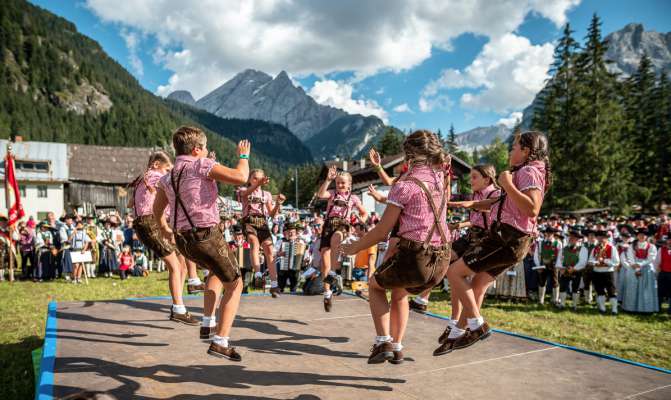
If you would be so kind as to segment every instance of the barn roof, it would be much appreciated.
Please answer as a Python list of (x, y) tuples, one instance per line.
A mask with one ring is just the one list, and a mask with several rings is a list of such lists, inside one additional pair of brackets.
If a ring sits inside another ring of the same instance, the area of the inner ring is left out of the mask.
[(145, 170), (149, 156), (156, 149), (150, 148), (118, 147), (74, 144), (68, 144), (69, 180), (74, 181), (126, 185)]

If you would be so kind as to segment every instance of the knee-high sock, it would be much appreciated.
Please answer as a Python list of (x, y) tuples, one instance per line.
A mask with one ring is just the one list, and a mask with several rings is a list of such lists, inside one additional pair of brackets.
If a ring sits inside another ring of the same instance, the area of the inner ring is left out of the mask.
[(555, 287), (552, 291), (553, 302), (554, 304), (558, 304), (559, 302), (559, 288)]
[(591, 304), (592, 302), (592, 286), (590, 285), (584, 289), (585, 296), (585, 300), (587, 304)]
[(566, 302), (567, 294), (566, 292), (560, 292), (559, 295), (559, 300), (558, 304), (562, 306), (564, 306)]
[(610, 298), (611, 309), (613, 313), (617, 313), (618, 311), (618, 301), (616, 297), (611, 297), (613, 298)]
[(575, 308), (579, 305), (579, 301), (580, 297), (579, 293), (575, 292), (572, 294), (573, 306)]
[(546, 287), (544, 286), (539, 286), (538, 290), (539, 298), (539, 304), (544, 304), (544, 300), (546, 291)]
[(599, 295), (598, 297), (597, 295), (597, 301), (598, 309), (603, 312), (605, 312), (605, 300), (606, 300), (605, 296), (603, 296)]

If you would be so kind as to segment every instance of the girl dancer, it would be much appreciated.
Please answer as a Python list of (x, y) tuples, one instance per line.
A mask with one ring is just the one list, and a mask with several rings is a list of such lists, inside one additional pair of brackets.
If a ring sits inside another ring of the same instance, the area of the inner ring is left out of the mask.
[(182, 298), (183, 285), (186, 274), (186, 266), (184, 258), (175, 251), (175, 246), (161, 235), (160, 226), (151, 211), (156, 197), (158, 180), (169, 172), (173, 165), (166, 152), (158, 151), (150, 156), (145, 173), (137, 178), (131, 185), (133, 191), (131, 207), (133, 208), (135, 215), (133, 226), (138, 237), (145, 247), (152, 250), (156, 256), (160, 258), (167, 264), (169, 273), (169, 287), (172, 299), (172, 303), (170, 318), (171, 320), (189, 325), (197, 325), (198, 321), (187, 311)]
[[(453, 202), (447, 203), (451, 207), (455, 207), (472, 208), (475, 203), (484, 200), (498, 199), (501, 193), (496, 181), (496, 171), (494, 166), (489, 164), (480, 164), (473, 167), (470, 174), (470, 181), (473, 192), (473, 199), (469, 201)], [(459, 224), (459, 228), (467, 227), (468, 231), (466, 235), (453, 242), (451, 246), (452, 251), (451, 256), (451, 260), (457, 261), (465, 252), (469, 248), (478, 244), (486, 234), (495, 216), (489, 212), (473, 210), (469, 215), (469, 221)], [(451, 329), (456, 326), (461, 315), (462, 310), (462, 306), (454, 290), (450, 290), (451, 310), (451, 318), (448, 322), (447, 328), (439, 338), (439, 343), (443, 343), (447, 338)], [(418, 303), (424, 300), (428, 306), (428, 292), (425, 299), (418, 300), (421, 295), (411, 301), (411, 309), (413, 301)]]
[[(326, 180), (322, 184), (317, 195), (320, 199), (329, 200), (326, 209), (326, 218), (319, 248), (322, 261), (322, 277), (324, 281), (324, 310), (329, 313), (333, 307), (331, 286), (335, 284), (335, 272), (331, 268), (340, 269), (338, 258), (340, 251), (340, 246), (344, 238), (349, 232), (350, 226), (349, 222), (352, 209), (356, 207), (359, 212), (359, 218), (364, 222), (369, 215), (361, 203), (359, 196), (352, 194), (352, 176), (346, 172), (337, 172), (334, 164), (329, 170)], [(328, 190), (329, 185), (335, 179), (336, 190)]]
[[(396, 254), (383, 263), (375, 273), (369, 284), (370, 307), (377, 334), (368, 363), (381, 363), (387, 360), (396, 364), (403, 362), (402, 343), (409, 312), (407, 301), (408, 292), (416, 294), (434, 286), (441, 281), (449, 264), (450, 250), (448, 239), (449, 232), (446, 222), (446, 198), (444, 172), (444, 164), (450, 162), (435, 134), (427, 131), (416, 131), (405, 139), (403, 146), (404, 153), (410, 167), (408, 173), (398, 180), (392, 188), (387, 201), (388, 205), (379, 224), (359, 241), (342, 246), (344, 253), (352, 255), (385, 239), (396, 223), (400, 220), (398, 249)], [(391, 308), (386, 296), (386, 289), (391, 289)]]
[(252, 263), (255, 273), (255, 287), (263, 287), (263, 280), (260, 268), (260, 260), (259, 247), (262, 246), (268, 271), (271, 279), (270, 293), (274, 299), (279, 295), (280, 291), (278, 287), (277, 276), (274, 260), (272, 235), (269, 229), (267, 218), (273, 218), (277, 215), (286, 197), (280, 193), (277, 197), (277, 201), (274, 205), (271, 193), (261, 188), (269, 183), (269, 179), (261, 169), (251, 170), (247, 187), (238, 190), (238, 196), (243, 208), (243, 224), (247, 239), (251, 246)]
[[(465, 251), (461, 258), (452, 264), (447, 273), (451, 289), (455, 291), (463, 306), (463, 311), (457, 326), (451, 329), (446, 340), (434, 352), (434, 356), (448, 353), (455, 349), (465, 348), (490, 335), (490, 330), (480, 313), (480, 306), (486, 290), (500, 273), (522, 260), (527, 253), (536, 232), (537, 220), (545, 193), (550, 184), (551, 178), (547, 138), (539, 132), (525, 132), (515, 136), (509, 158), (512, 171), (504, 171), (500, 174), (498, 182), (503, 192), (497, 212), (497, 220), (493, 222), (491, 228), (478, 244)], [(474, 206), (491, 205), (492, 200), (485, 200)], [(472, 276), (472, 280), (465, 279)]]
[[(246, 182), (249, 176), (248, 162), (251, 144), (245, 140), (238, 143), (237, 150), (239, 160), (235, 169), (225, 167), (208, 157), (206, 137), (202, 130), (192, 127), (181, 127), (173, 135), (173, 146), (177, 156), (174, 169), (159, 180), (158, 190), (153, 209), (154, 216), (159, 223), (164, 236), (172, 238), (173, 232), (177, 247), (184, 256), (207, 268), (211, 272), (206, 285), (209, 292), (224, 286), (225, 291), (219, 307), (219, 319), (216, 333), (208, 350), (208, 354), (240, 362), (242, 357), (229, 344), (230, 331), (238, 308), (243, 286), (239, 267), (234, 254), (226, 242), (219, 224), (219, 213), (217, 205), (218, 193), (217, 182), (241, 185)], [(171, 227), (165, 220), (164, 209), (170, 205)], [(206, 303), (205, 314), (209, 319), (208, 307), (213, 307), (214, 300), (211, 304)]]

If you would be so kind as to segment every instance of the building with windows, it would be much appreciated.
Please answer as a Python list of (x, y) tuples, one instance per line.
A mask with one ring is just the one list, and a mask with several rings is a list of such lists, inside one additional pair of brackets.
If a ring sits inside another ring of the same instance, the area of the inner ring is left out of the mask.
[[(33, 216), (37, 219), (45, 219), (47, 212), (53, 212), (59, 217), (64, 211), (64, 189), (69, 175), (66, 144), (45, 142), (24, 142), (17, 138), (17, 142), (11, 144), (8, 140), (0, 140), (0, 177), (4, 183), (5, 158), (9, 144), (15, 157), (15, 169), (23, 207), (27, 216)], [(0, 212), (7, 213), (5, 189), (4, 184), (0, 190)]]

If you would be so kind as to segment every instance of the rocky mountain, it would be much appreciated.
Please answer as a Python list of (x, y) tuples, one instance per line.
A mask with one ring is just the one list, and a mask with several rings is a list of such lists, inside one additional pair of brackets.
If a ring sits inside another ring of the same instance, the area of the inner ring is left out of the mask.
[(234, 77), (196, 102), (197, 107), (224, 118), (239, 118), (256, 119), (278, 123), (285, 126), (299, 138), (304, 141), (315, 135), (339, 118), (349, 114), (341, 110), (319, 104), (300, 87), (296, 87), (284, 70), (274, 78), (263, 72), (251, 69), (247, 69)]
[[(27, 140), (119, 146), (134, 146), (171, 148), (171, 132), (180, 125), (195, 125), (204, 128), (208, 137), (208, 147), (216, 152), (219, 159), (228, 164), (237, 162), (235, 150), (236, 133), (242, 130), (252, 141), (255, 149), (252, 166), (263, 168), (276, 178), (282, 177), (282, 169), (289, 165), (302, 164), (312, 159), (309, 151), (286, 128), (262, 121), (212, 121), (170, 106), (167, 102), (144, 89), (133, 76), (107, 54), (97, 42), (79, 33), (74, 24), (49, 12), (22, 0), (3, 0), (0, 14), (0, 137), (7, 138), (11, 134), (21, 135)], [(277, 138), (276, 147), (266, 144), (268, 137)], [(184, 101), (193, 100), (188, 93), (176, 95)]]
[[(644, 52), (650, 58), (656, 74), (660, 74), (665, 70), (671, 78), (671, 32), (663, 33), (645, 30), (642, 24), (632, 23), (627, 25), (622, 29), (611, 33), (604, 38), (608, 41), (608, 49), (605, 55), (606, 59), (611, 61), (607, 68), (612, 72), (619, 73), (623, 79), (629, 76), (636, 71), (641, 58)], [(533, 111), (538, 104), (538, 94), (532, 102), (523, 112), (522, 128), (530, 128), (533, 116)]]
[(492, 126), (478, 127), (456, 135), (456, 142), (460, 150), (471, 151), (477, 147), (483, 147), (488, 145), (497, 137), (503, 141), (505, 141), (512, 134), (512, 129), (500, 124)]
[(197, 107), (196, 102), (192, 95), (189, 91), (183, 90), (179, 90), (170, 94), (167, 99), (179, 102), (187, 105), (193, 107)]
[(315, 160), (330, 159), (337, 155), (343, 158), (348, 158), (357, 159), (367, 152), (370, 148), (384, 132), (387, 127), (384, 124), (379, 118), (370, 116), (368, 117), (363, 117), (359, 115), (347, 115), (338, 119), (305, 142), (315, 158)]

